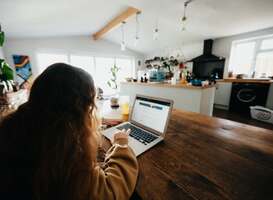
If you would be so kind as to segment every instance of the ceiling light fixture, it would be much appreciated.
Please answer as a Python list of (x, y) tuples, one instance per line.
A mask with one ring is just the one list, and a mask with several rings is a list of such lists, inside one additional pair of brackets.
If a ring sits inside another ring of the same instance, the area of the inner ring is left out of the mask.
[(124, 27), (126, 23), (124, 20), (121, 25), (121, 31), (122, 35), (121, 42), (121, 50), (124, 51), (126, 50), (125, 38)]
[(141, 13), (142, 12), (137, 12), (136, 15), (136, 30), (135, 37), (134, 46), (137, 46), (139, 42), (140, 37), (139, 36), (139, 16)]
[(189, 3), (190, 3), (194, 0), (188, 0), (184, 2), (184, 11), (182, 19), (182, 31), (186, 31), (186, 27), (187, 19), (188, 19), (186, 15), (187, 8)]
[(159, 39), (159, 35), (158, 22), (158, 18), (156, 21), (156, 26), (153, 33), (153, 40), (158, 40)]

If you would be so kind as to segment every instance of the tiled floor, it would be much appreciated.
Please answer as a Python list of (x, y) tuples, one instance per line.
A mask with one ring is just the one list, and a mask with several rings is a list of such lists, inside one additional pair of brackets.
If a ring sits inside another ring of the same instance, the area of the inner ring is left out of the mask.
[(228, 119), (234, 121), (251, 125), (264, 128), (269, 129), (273, 131), (273, 124), (266, 123), (252, 119), (250, 116), (244, 116), (241, 114), (229, 112), (230, 111), (214, 108), (213, 115), (213, 116), (221, 118)]

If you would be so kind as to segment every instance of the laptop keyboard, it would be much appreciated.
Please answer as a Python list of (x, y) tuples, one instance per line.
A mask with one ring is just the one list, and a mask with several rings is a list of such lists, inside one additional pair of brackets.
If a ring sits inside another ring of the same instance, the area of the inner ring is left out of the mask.
[(129, 135), (145, 145), (149, 144), (150, 143), (156, 139), (157, 139), (157, 137), (143, 130), (131, 125), (131, 124), (128, 123), (118, 127), (116, 128), (120, 130), (125, 129), (125, 130), (130, 129), (131, 131)]

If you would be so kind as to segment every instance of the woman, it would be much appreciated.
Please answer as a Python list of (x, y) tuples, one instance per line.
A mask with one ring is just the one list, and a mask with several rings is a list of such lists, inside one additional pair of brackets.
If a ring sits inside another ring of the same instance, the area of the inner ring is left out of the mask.
[(138, 170), (137, 162), (134, 154), (128, 146), (128, 134), (123, 131), (115, 135), (113, 145), (107, 152), (103, 168), (98, 165), (96, 159), (99, 142), (99, 122), (96, 117), (95, 94), (95, 88), (91, 76), (84, 71), (66, 64), (58, 63), (50, 66), (37, 78), (32, 86), (28, 102), (19, 107), (17, 111), (7, 116), (0, 124), (0, 154), (1, 158), (0, 165), (0, 199), (35, 199), (39, 200), (66, 199), (72, 200), (91, 199), (129, 199), (135, 187)]

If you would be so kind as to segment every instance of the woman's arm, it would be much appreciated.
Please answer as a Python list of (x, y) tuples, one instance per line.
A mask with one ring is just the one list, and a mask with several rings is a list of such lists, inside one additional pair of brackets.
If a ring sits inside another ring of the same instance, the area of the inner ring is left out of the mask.
[(92, 195), (96, 199), (100, 199), (104, 200), (105, 199), (109, 200), (113, 199), (124, 200), (129, 199), (134, 190), (136, 183), (138, 171), (138, 164), (135, 156), (132, 150), (128, 147), (121, 147), (117, 145), (113, 145), (109, 150), (105, 159), (105, 165), (102, 169), (100, 166), (96, 166), (93, 173), (92, 178), (92, 183), (91, 185), (93, 193)]

